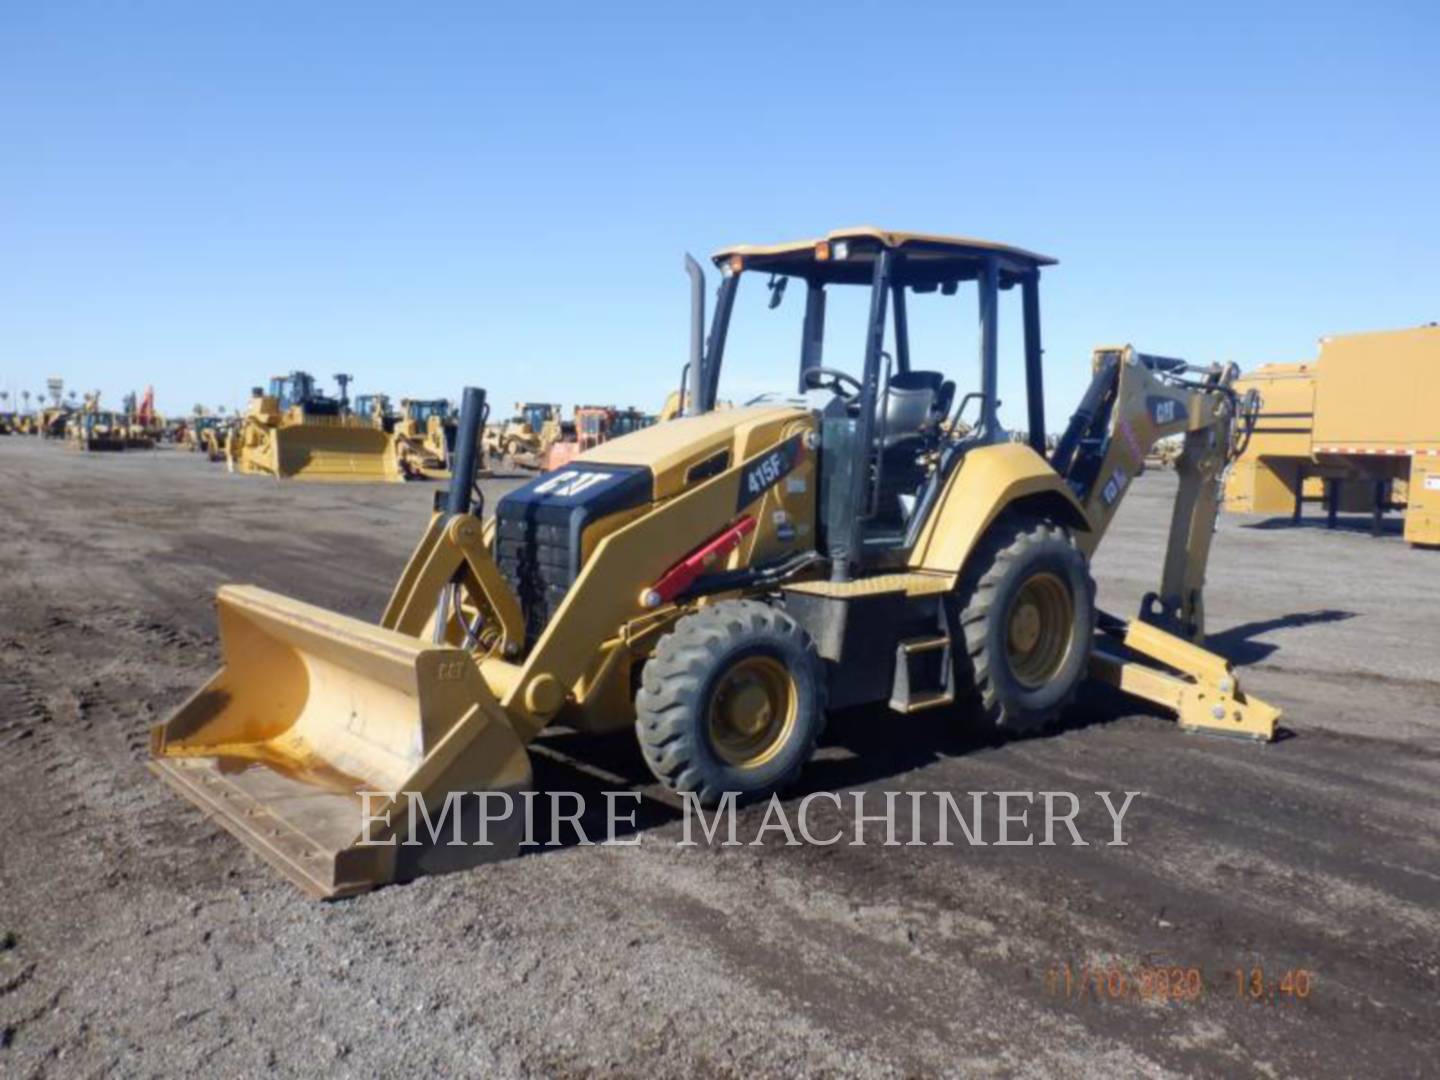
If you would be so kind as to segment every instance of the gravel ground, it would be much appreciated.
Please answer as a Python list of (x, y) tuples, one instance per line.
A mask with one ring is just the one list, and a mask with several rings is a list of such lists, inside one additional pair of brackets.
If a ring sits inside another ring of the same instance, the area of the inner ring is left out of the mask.
[[(673, 805), (645, 795), (638, 847), (566, 846), (333, 904), (311, 903), (144, 770), (147, 730), (208, 676), (218, 662), (211, 596), (218, 583), (245, 580), (361, 617), (376, 618), (425, 517), (432, 486), (291, 486), (233, 476), (182, 451), (83, 456), (37, 440), (0, 437), (0, 791), (7, 814), (0, 846), (0, 1075), (327, 1073), (368, 1076), (410, 1071), (498, 1075), (1027, 1074), (1431, 1075), (1440, 1045), (1440, 667), (1440, 555), (1356, 530), (1280, 529), (1254, 518), (1223, 517), (1206, 598), (1214, 645), (1240, 665), (1246, 688), (1284, 708), (1290, 737), (1267, 747), (1191, 736), (1099, 690), (1083, 697), (1060, 733), (996, 746), (971, 738), (960, 716), (897, 719), (882, 711), (840, 716), (788, 807), (809, 791), (1137, 790), (1124, 847), (1105, 846), (1110, 821), (1088, 801), (1077, 820), (1091, 847), (840, 846), (683, 847)], [(1150, 473), (1138, 483), (1095, 567), (1104, 606), (1129, 614), (1157, 574), (1173, 477)], [(653, 790), (632, 739), (549, 734), (536, 761), (543, 788)], [(1064, 991), (1069, 969), (1199, 968), (1205, 989), (1194, 1001)], [(1311, 973), (1307, 994), (1237, 998), (1234, 970), (1261, 966), (1271, 982), (1298, 968)], [(830, 832), (839, 812), (819, 801), (815, 833)], [(753, 835), (763, 807), (741, 814), (741, 836)]]

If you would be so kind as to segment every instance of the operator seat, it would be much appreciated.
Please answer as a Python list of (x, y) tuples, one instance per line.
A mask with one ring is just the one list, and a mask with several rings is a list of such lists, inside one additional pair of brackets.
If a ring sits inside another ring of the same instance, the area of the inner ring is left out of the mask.
[(956, 386), (937, 371), (912, 371), (894, 373), (890, 380), (887, 394), (883, 399), (884, 411), (878, 425), (884, 434), (884, 448), (888, 449), (936, 428), (948, 413)]
[(956, 385), (938, 372), (913, 370), (895, 373), (891, 378), (882, 416), (877, 417), (877, 434), (881, 433), (880, 472), (874, 519), (877, 530), (903, 530), (928, 474), (922, 460), (949, 411)]

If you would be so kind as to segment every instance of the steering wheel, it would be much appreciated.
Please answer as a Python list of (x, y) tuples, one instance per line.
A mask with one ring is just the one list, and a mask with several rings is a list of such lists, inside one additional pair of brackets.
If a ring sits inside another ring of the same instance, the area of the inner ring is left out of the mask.
[[(848, 404), (858, 402), (862, 392), (862, 384), (858, 379), (840, 370), (826, 367), (815, 367), (804, 370), (803, 383), (807, 389), (826, 389), (835, 394)], [(847, 391), (841, 387), (846, 383), (854, 389)]]

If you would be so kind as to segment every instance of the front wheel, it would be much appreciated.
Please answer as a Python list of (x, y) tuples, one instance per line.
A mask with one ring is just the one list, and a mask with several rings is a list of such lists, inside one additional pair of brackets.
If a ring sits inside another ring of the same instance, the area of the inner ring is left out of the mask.
[(980, 713), (988, 726), (1005, 733), (1024, 733), (1044, 729), (1073, 700), (1087, 671), (1095, 625), (1094, 586), (1085, 557), (1065, 528), (1045, 520), (1016, 515), (1003, 518), (992, 526), (968, 565), (954, 599), (965, 644), (961, 675), (967, 663)]
[(787, 785), (810, 758), (825, 722), (825, 687), (822, 664), (807, 634), (783, 611), (755, 600), (722, 601), (683, 618), (660, 640), (654, 656), (646, 663), (636, 701), (636, 731), (643, 754), (654, 775), (673, 791), (695, 793), (704, 805), (717, 804), (726, 792), (735, 792), (741, 801), (766, 795)]

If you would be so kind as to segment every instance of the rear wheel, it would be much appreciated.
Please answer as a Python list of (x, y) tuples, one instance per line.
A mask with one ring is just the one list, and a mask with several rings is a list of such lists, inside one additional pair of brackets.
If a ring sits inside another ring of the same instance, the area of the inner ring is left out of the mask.
[(638, 740), (647, 763), (660, 782), (679, 792), (694, 792), (705, 805), (713, 805), (731, 790), (742, 800), (767, 794), (788, 784), (810, 758), (824, 724), (825, 700), (822, 665), (808, 636), (786, 613), (760, 601), (722, 601), (683, 618), (660, 640), (654, 656), (646, 663), (636, 701)]
[(1086, 560), (1065, 528), (1045, 520), (1015, 514), (994, 524), (967, 566), (955, 598), (965, 645), (962, 666), (968, 663), (974, 694), (986, 725), (1007, 733), (1024, 733), (1044, 729), (1074, 698), (1088, 666), (1095, 622), (1094, 587)]

